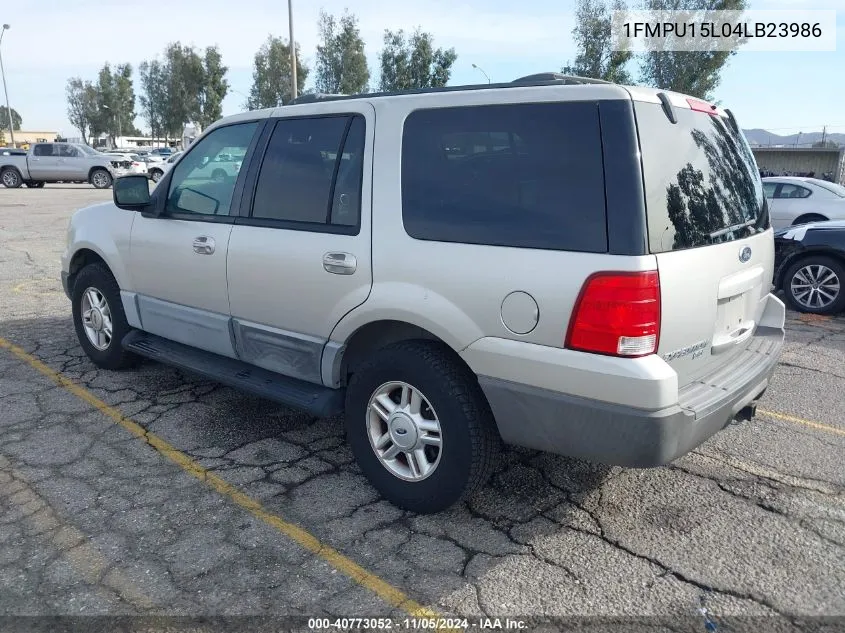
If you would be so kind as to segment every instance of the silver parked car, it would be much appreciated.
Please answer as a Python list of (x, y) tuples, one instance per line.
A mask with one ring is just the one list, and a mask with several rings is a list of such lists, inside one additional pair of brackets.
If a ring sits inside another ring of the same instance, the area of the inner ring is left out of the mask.
[(84, 144), (55, 142), (34, 144), (24, 156), (0, 156), (0, 180), (6, 188), (17, 188), (24, 184), (29, 187), (39, 188), (50, 182), (90, 182), (94, 187), (102, 189), (110, 187), (115, 178), (131, 172), (132, 160), (105, 155)]
[[(438, 512), (476, 490), (490, 477), (500, 442), (634, 468), (666, 464), (699, 445), (736, 418), (751, 418), (784, 346), (784, 304), (770, 293), (775, 245), (757, 165), (732, 112), (680, 94), (561, 76), (496, 85), (309, 100), (225, 118), (205, 130), (150, 192), (146, 179), (131, 175), (115, 181), (114, 202), (78, 210), (71, 219), (61, 272), (80, 344), (97, 367), (126, 368), (142, 355), (321, 416), (343, 415), (349, 444), (365, 476), (389, 501), (417, 512)], [(240, 168), (215, 174), (216, 165), (235, 161)]]
[(811, 177), (768, 177), (763, 179), (764, 192), (768, 200), (773, 228), (777, 230), (794, 225), (831, 220), (845, 220), (845, 186)]

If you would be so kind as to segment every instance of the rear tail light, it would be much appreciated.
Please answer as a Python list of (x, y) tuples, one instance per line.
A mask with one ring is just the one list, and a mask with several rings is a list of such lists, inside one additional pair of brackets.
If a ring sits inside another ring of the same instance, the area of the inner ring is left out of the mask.
[(607, 355), (630, 357), (646, 356), (655, 352), (658, 346), (660, 330), (660, 286), (658, 271), (637, 272), (603, 272), (594, 274), (586, 280), (576, 303), (564, 346), (574, 350)]
[(141, 163), (137, 162), (133, 162), (132, 165), (134, 167), (140, 167), (141, 165)]

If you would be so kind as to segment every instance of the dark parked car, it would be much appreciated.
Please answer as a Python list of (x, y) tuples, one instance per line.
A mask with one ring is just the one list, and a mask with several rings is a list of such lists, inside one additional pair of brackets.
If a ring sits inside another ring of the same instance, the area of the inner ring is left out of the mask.
[(845, 310), (845, 294), (842, 287), (845, 282), (845, 221), (826, 221), (787, 227), (775, 232), (775, 270), (774, 285), (784, 291), (786, 301), (794, 310), (819, 314), (835, 314)]

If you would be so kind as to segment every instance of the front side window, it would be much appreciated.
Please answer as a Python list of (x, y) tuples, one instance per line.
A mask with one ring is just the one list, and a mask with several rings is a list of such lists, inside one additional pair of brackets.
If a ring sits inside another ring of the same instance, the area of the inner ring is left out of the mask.
[(361, 190), (361, 178), (363, 169), (365, 122), (362, 116), (333, 116), (279, 120), (276, 124), (261, 165), (254, 198), (252, 218), (313, 225), (315, 231), (326, 225), (357, 226), (360, 218)]
[(607, 236), (603, 164), (598, 107), (595, 102), (516, 104), (417, 110), (406, 118), (403, 135), (401, 164), (402, 216), (407, 234), (421, 240), (589, 252), (607, 252)]
[(800, 199), (809, 197), (812, 192), (807, 188), (792, 184), (783, 183), (776, 197), (780, 199)]
[[(229, 214), (235, 187), (243, 157), (247, 151), (258, 126), (258, 122), (250, 122), (218, 128), (199, 141), (179, 164), (174, 167), (166, 204), (166, 213), (181, 213), (223, 216)], [(241, 160), (234, 160), (233, 155), (241, 156)]]
[(73, 147), (68, 145), (57, 145), (59, 152), (59, 157), (72, 158), (76, 158), (80, 156), (79, 152)]

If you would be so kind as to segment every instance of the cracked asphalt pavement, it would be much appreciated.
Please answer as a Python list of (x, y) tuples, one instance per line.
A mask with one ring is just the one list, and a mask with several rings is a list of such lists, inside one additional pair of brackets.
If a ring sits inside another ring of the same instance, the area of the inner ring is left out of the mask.
[[(67, 220), (74, 209), (112, 196), (87, 186), (49, 185), (43, 189), (0, 190), (0, 337), (20, 349), (18, 355), (0, 346), (0, 615), (255, 615), (398, 616), (409, 610), (403, 596), (437, 613), (471, 616), (658, 616), (694, 619), (702, 601), (711, 616), (845, 616), (845, 318), (812, 319), (789, 313), (786, 353), (754, 421), (732, 426), (669, 467), (646, 470), (611, 468), (527, 450), (506, 449), (493, 481), (470, 501), (440, 515), (419, 516), (395, 509), (366, 483), (346, 446), (338, 419), (320, 420), (152, 362), (122, 373), (97, 370), (78, 346), (59, 276)], [(112, 408), (112, 416), (56, 381), (47, 371), (57, 372)], [(174, 449), (170, 454), (128, 431), (115, 411)], [(393, 604), (373, 588), (373, 578), (398, 591)], [(209, 473), (236, 492), (224, 494), (196, 473)], [(329, 553), (316, 555), (301, 543), (312, 537)], [(291, 539), (284, 526), (295, 526), (311, 536)], [(25, 359), (28, 354), (47, 366), (42, 371)], [(349, 572), (357, 564), (368, 576)]]

